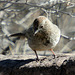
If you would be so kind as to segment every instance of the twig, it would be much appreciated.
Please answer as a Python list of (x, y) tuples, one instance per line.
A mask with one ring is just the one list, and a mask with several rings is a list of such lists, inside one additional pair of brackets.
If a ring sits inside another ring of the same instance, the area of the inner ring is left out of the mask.
[(62, 37), (66, 39), (69, 39), (70, 41), (75, 40), (75, 37), (69, 37), (65, 35), (61, 34), (61, 38)]
[(15, 45), (13, 41), (10, 39), (9, 38), (7, 35), (0, 35), (0, 37), (6, 38), (13, 46)]
[(46, 14), (48, 19), (48, 13), (46, 9), (42, 8), (41, 8)]
[(4, 7), (0, 9), (0, 11), (2, 11), (12, 6), (12, 4), (7, 7)]
[[(52, 2), (50, 1), (43, 3), (35, 5), (37, 4), (32, 4), (25, 2), (27, 3), (22, 3), (23, 4), (25, 4), (32, 7), (37, 7), (41, 8), (50, 9), (54, 7), (52, 6), (57, 6), (55, 5), (62, 3), (66, 3), (60, 0), (59, 2)], [(21, 3), (18, 2), (5, 1), (0, 1), (1, 2), (5, 2), (13, 4), (21, 4)], [(8, 7), (0, 9), (1, 10), (3, 10), (8, 8), (10, 7)], [(50, 6), (50, 4), (51, 4), (51, 5)], [(49, 6), (48, 7), (48, 5), (49, 5)]]
[[(10, 1), (0, 1), (0, 3), (3, 2), (10, 3), (10, 5), (6, 7), (1, 8), (0, 11), (2, 11), (12, 6), (14, 4)], [(14, 1), (17, 2), (19, 0)]]

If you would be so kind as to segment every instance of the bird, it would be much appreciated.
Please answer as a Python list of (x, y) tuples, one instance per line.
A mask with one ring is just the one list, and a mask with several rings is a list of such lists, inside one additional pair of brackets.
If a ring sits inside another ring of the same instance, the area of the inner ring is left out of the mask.
[(11, 34), (10, 37), (17, 37), (15, 36), (20, 37), (24, 37), (25, 39), (25, 36), (28, 40), (29, 47), (34, 51), (36, 56), (36, 60), (39, 60), (38, 55), (36, 51), (41, 51), (50, 50), (53, 54), (55, 58), (55, 54), (53, 50), (54, 48), (58, 43), (60, 39), (60, 30), (57, 25), (53, 24), (47, 17), (43, 16), (39, 16), (35, 18), (32, 24), (29, 28), (24, 30), (24, 31), (19, 33)]

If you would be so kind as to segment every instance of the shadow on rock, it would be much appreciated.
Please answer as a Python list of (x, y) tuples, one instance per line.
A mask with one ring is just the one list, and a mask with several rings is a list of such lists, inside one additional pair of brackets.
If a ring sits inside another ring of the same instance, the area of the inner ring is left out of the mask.
[(29, 63), (36, 60), (32, 59), (22, 60), (17, 60), (8, 59), (0, 61), (0, 66), (3, 67), (9, 67), (10, 68), (17, 67), (17, 68), (21, 66)]

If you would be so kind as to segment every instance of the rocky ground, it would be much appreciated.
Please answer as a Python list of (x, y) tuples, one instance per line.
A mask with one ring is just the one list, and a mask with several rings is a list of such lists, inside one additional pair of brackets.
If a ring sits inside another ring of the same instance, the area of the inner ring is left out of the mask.
[(37, 58), (33, 55), (11, 55), (3, 56), (5, 55), (0, 55), (0, 75), (75, 75), (75, 54), (55, 54), (58, 55), (54, 58), (52, 55), (48, 56), (39, 56), (39, 61), (36, 61), (35, 58)]

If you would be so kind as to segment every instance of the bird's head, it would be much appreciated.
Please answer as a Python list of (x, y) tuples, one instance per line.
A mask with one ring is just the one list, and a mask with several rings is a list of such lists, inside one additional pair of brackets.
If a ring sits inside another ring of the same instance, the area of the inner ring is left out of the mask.
[(34, 35), (41, 35), (45, 34), (46, 30), (47, 30), (48, 26), (51, 22), (44, 16), (40, 16), (38, 17), (34, 20), (33, 25)]

